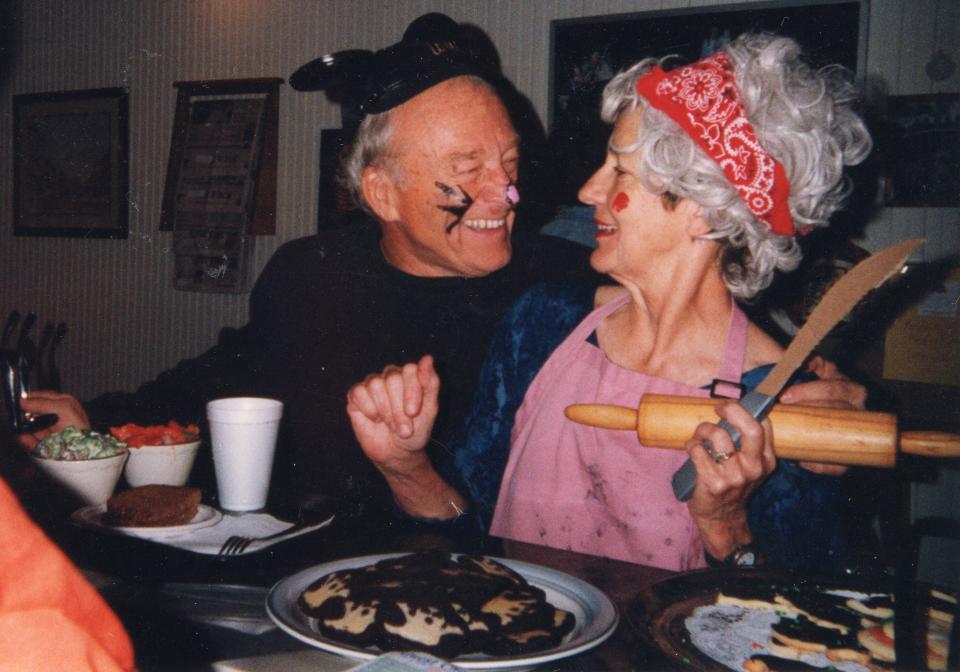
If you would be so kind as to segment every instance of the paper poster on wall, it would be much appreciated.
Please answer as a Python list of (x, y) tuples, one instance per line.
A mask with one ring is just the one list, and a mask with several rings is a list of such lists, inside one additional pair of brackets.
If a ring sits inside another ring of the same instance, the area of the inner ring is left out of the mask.
[(934, 288), (919, 302), (898, 318), (887, 330), (885, 342), (883, 377), (892, 380), (956, 386), (960, 386), (960, 313), (957, 306), (960, 301), (960, 268), (954, 268), (942, 284)]
[(190, 117), (176, 190), (174, 238), (175, 267), (174, 288), (197, 291), (232, 292), (247, 290), (254, 238), (247, 233), (257, 172), (261, 138), (264, 96), (251, 93), (250, 97), (195, 97), (191, 102)]
[[(203, 292), (236, 293), (250, 290), (252, 254), (256, 234), (272, 233), (275, 198), (275, 160), (276, 92), (280, 79), (180, 83), (164, 200), (161, 229), (173, 229), (174, 269), (173, 285), (176, 289)], [(269, 179), (264, 180), (264, 167)]]

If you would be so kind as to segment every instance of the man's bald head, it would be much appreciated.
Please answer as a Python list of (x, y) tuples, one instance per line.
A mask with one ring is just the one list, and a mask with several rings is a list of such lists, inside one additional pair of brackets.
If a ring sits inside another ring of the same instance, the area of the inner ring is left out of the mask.
[[(367, 115), (361, 122), (344, 163), (344, 185), (358, 205), (369, 214), (376, 216), (363, 197), (361, 186), (361, 178), (366, 167), (375, 166), (387, 171), (398, 182), (402, 181), (403, 170), (396, 156), (390, 157), (390, 141), (393, 130), (390, 117), (398, 107), (385, 112)], [(494, 87), (480, 77), (468, 75), (456, 78), (474, 83), (479, 95), (484, 91), (500, 98)], [(431, 87), (416, 97), (420, 97), (436, 87)]]

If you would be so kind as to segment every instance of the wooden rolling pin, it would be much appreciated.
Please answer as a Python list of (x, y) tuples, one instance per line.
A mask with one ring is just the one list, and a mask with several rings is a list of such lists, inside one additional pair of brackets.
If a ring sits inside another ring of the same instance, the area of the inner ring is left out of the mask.
[[(914, 431), (898, 434), (896, 416), (892, 414), (783, 404), (776, 404), (768, 417), (773, 425), (774, 451), (779, 458), (817, 462), (884, 467), (895, 466), (897, 449), (905, 453), (938, 457), (960, 457), (960, 435), (928, 431)], [(597, 404), (577, 404), (566, 407), (566, 417), (581, 424), (608, 429), (636, 430), (642, 445), (682, 450), (700, 423), (718, 421), (714, 408), (724, 400), (713, 398), (695, 398), (649, 394), (642, 397), (639, 409)]]

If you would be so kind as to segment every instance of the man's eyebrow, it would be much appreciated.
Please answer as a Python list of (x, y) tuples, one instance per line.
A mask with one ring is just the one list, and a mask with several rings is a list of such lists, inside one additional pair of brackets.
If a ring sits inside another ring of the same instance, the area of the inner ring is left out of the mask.
[(476, 150), (468, 152), (456, 152), (448, 155), (448, 159), (452, 162), (456, 162), (460, 161), (477, 159), (481, 154), (480, 150)]
[[(477, 149), (472, 151), (454, 152), (448, 155), (447, 158), (451, 163), (455, 162), (480, 159), (484, 150)], [(504, 149), (504, 153), (512, 151), (519, 151), (520, 147), (520, 140), (519, 136), (514, 136)]]

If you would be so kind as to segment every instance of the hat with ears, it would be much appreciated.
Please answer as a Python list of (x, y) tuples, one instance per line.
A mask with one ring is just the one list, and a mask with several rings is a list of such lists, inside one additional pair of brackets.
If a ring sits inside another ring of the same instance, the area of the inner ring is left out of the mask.
[(325, 91), (330, 99), (342, 104), (345, 116), (353, 112), (359, 118), (368, 114), (381, 113), (394, 108), (433, 86), (456, 76), (471, 75), (488, 78), (494, 75), (491, 66), (471, 49), (461, 25), (442, 13), (428, 13), (414, 20), (408, 27), (400, 41), (376, 52), (365, 50), (346, 50), (324, 55), (300, 67), (289, 79), (290, 85), (298, 91)]

